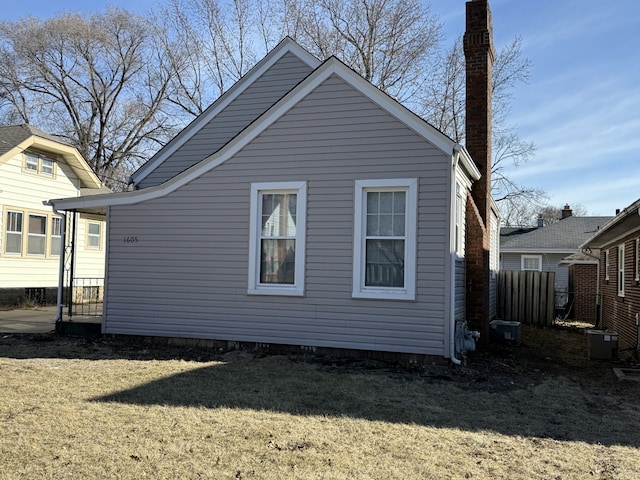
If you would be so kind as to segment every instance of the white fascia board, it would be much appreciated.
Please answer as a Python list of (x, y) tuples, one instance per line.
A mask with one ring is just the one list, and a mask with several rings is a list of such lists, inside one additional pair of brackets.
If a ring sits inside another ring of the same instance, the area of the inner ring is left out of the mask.
[(455, 144), (453, 147), (454, 153), (456, 157), (455, 161), (456, 161), (464, 167), (465, 171), (470, 178), (475, 181), (479, 180), (482, 176), (481, 173), (465, 147), (459, 144)]
[(25, 140), (14, 148), (20, 151), (24, 151), (30, 147), (34, 147), (61, 156), (87, 188), (101, 188), (101, 182), (92, 169), (86, 161), (75, 147), (33, 135)]
[(455, 142), (447, 137), (416, 115), (382, 92), (333, 56), (316, 69), (306, 78), (255, 121), (215, 153), (162, 184), (130, 192), (51, 200), (56, 209), (67, 210), (105, 206), (130, 205), (165, 196), (227, 161), (298, 103), (330, 76), (337, 75), (424, 138), (444, 152), (452, 155)]
[(196, 118), (147, 162), (131, 175), (131, 178), (136, 185), (145, 178), (196, 134), (199, 130), (205, 126), (232, 102), (256, 80), (260, 77), (287, 53), (292, 53), (313, 69), (317, 68), (321, 62), (315, 57), (289, 37), (286, 37), (261, 60), (201, 114)]

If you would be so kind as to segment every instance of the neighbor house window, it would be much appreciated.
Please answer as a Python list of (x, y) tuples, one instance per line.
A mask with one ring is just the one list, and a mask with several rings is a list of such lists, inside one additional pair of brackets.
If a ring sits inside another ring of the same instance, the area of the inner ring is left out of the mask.
[(44, 256), (46, 251), (47, 235), (47, 216), (34, 214), (29, 214), (27, 249), (27, 255), (31, 255)]
[(399, 179), (397, 180), (356, 180), (355, 191), (354, 259), (353, 266), (353, 297), (369, 298), (415, 300), (416, 254), (417, 188), (417, 179)]
[(464, 204), (463, 199), (462, 188), (459, 183), (456, 182), (456, 189), (455, 212), (455, 250), (459, 255), (463, 255), (463, 219), (464, 221), (463, 212), (463, 206)]
[(20, 255), (22, 254), (23, 234), (23, 212), (9, 211), (7, 213), (6, 242), (5, 249), (5, 254), (15, 254)]
[(611, 251), (607, 250), (605, 252), (605, 279), (607, 282), (610, 278), (609, 276), (610, 262), (610, 252)]
[(255, 183), (251, 187), (249, 281), (248, 286), (248, 294), (296, 295), (300, 296), (304, 294), (305, 233), (306, 203), (306, 182), (284, 182), (282, 183)]
[(92, 221), (87, 221), (87, 248), (92, 249), (101, 249), (101, 232), (102, 230), (100, 222)]
[(542, 271), (542, 255), (522, 255), (521, 260), (521, 271)]
[(62, 219), (59, 217), (51, 217), (51, 229), (50, 256), (59, 256), (60, 254), (61, 231), (62, 223)]
[(624, 272), (625, 252), (625, 248), (624, 244), (618, 246), (618, 274), (617, 278), (618, 284), (618, 296), (624, 296), (624, 283), (625, 279)]
[(28, 172), (45, 176), (53, 177), (55, 172), (55, 160), (33, 153), (29, 152), (25, 154), (25, 170)]
[(636, 282), (640, 282), (640, 238), (636, 238), (635, 243), (635, 280)]

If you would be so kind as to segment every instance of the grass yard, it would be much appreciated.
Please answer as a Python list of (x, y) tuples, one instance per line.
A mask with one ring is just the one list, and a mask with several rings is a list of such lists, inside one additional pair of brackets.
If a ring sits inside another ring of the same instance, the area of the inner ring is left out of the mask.
[(615, 379), (610, 363), (587, 361), (585, 334), (574, 330), (523, 328), (523, 343), (518, 346), (493, 346), (474, 355), (468, 367), (419, 366), (408, 370), (384, 363), (314, 356), (263, 356), (240, 352), (218, 353), (196, 348), (161, 347), (110, 340), (89, 341), (54, 337), (6, 336), (0, 339), (0, 479), (508, 479), (640, 479), (640, 383)]

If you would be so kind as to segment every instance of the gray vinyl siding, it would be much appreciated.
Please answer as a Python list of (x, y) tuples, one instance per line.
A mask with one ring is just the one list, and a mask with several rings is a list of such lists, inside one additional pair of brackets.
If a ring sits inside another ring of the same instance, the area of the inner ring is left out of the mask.
[(223, 146), (251, 123), (275, 103), (307, 76), (311, 73), (312, 68), (291, 53), (287, 53), (259, 78), (253, 83), (203, 128), (194, 135), (169, 158), (159, 165), (145, 178), (140, 182), (139, 187), (144, 188), (156, 185), (164, 182), (211, 155)]
[[(446, 337), (446, 268), (450, 258), (447, 238), (450, 158), (336, 77), (331, 77), (227, 162), (163, 198), (132, 205), (111, 207), (108, 291), (105, 320), (105, 333), (208, 338), (227, 340), (403, 352), (448, 356)], [(352, 299), (354, 184), (356, 179), (418, 178), (417, 301)], [(251, 182), (307, 181), (307, 225), (305, 297), (291, 297), (248, 295), (249, 209)], [(137, 236), (138, 243), (126, 244), (124, 237)]]
[[(551, 254), (542, 254), (542, 271), (551, 272), (555, 272), (555, 286), (556, 290), (564, 289), (568, 289), (568, 268), (565, 266), (560, 266), (558, 265), (561, 260), (571, 254), (569, 253), (555, 253)], [(523, 254), (519, 253), (501, 252), (501, 270), (521, 270), (521, 258)], [(533, 253), (528, 253), (525, 255), (536, 255)]]

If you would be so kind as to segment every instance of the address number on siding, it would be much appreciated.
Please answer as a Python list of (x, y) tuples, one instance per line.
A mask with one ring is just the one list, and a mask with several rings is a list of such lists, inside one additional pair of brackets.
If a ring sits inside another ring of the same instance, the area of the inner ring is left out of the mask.
[(129, 244), (129, 245), (133, 244), (137, 244), (139, 241), (138, 237), (136, 236), (125, 236), (124, 239), (124, 244)]

